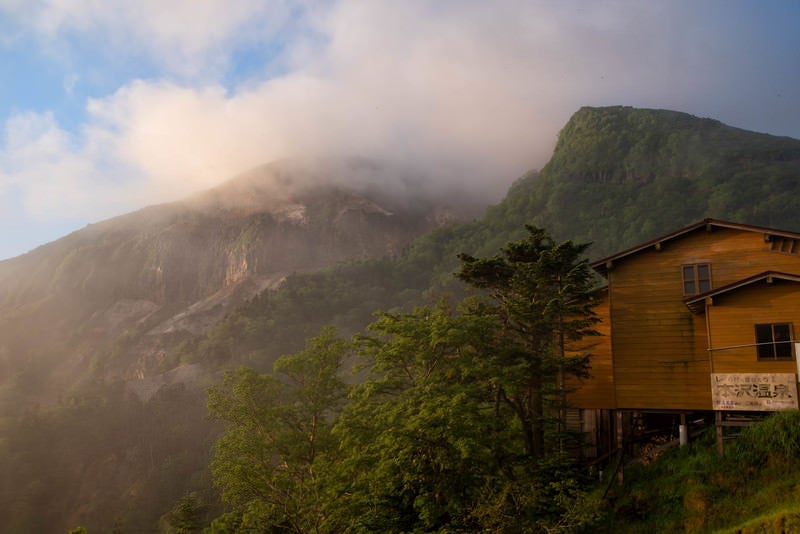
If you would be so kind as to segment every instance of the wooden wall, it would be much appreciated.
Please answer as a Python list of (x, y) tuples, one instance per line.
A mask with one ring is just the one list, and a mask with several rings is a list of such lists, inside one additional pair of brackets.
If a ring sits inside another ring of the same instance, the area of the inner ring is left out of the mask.
[(608, 292), (604, 292), (602, 299), (599, 304), (594, 310), (601, 321), (593, 328), (601, 335), (597, 336), (587, 336), (578, 343), (570, 347), (576, 354), (590, 354), (590, 377), (585, 379), (571, 379), (568, 383), (568, 404), (573, 407), (597, 409), (612, 409), (616, 407), (612, 357), (611, 352), (611, 325), (610, 321)]
[[(705, 316), (692, 314), (683, 303), (681, 266), (686, 264), (711, 263), (712, 287), (717, 288), (768, 270), (800, 274), (800, 255), (771, 251), (763, 233), (737, 229), (715, 228), (711, 231), (701, 229), (662, 243), (659, 250), (654, 247), (617, 260), (608, 272), (611, 327), (611, 348), (614, 360), (614, 376), (617, 409), (687, 410), (711, 410), (710, 376), (711, 364), (706, 337)], [(749, 332), (753, 325), (749, 322), (741, 327)]]
[(795, 360), (759, 361), (757, 357), (754, 325), (776, 323), (791, 323), (794, 329), (793, 334), (796, 339), (800, 333), (800, 283), (776, 280), (770, 284), (763, 282), (749, 286), (715, 297), (712, 305), (706, 308), (706, 317), (709, 323), (710, 341), (712, 362), (711, 367), (713, 373), (797, 373), (797, 365)]

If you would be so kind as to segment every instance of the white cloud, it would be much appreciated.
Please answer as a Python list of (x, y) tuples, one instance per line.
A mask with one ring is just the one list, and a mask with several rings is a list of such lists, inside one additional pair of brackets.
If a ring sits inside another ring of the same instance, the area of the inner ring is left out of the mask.
[(22, 192), (25, 210), (37, 219), (53, 219), (72, 216), (80, 209), (94, 209), (93, 201), (101, 199), (107, 205), (111, 200), (108, 187), (98, 180), (94, 172), (94, 155), (74, 146), (70, 133), (59, 128), (51, 114), (26, 113), (12, 118), (6, 123), (4, 148), (0, 154), (0, 191), (12, 188)]
[(0, 13), (4, 12), (45, 43), (55, 56), (77, 41), (86, 46), (92, 46), (122, 62), (143, 56), (169, 73), (190, 78), (223, 71), (230, 57), (231, 48), (267, 42), (291, 19), (293, 6), (291, 0), (99, 0), (44, 0), (29, 2), (14, 0), (4, 0), (0, 5)]
[[(513, 0), (498, 2), (437, 0), (398, 2), (344, 0), (320, 7), (300, 2), (220, 1), (139, 1), (47, 0), (34, 5), (7, 3), (0, 8), (28, 19), (39, 35), (55, 40), (85, 31), (108, 40), (111, 51), (147, 54), (164, 67), (164, 77), (134, 81), (87, 102), (87, 120), (79, 131), (68, 132), (48, 113), (17, 115), (6, 124), (7, 139), (0, 155), (0, 179), (22, 189), (35, 214), (88, 213), (98, 205), (130, 210), (145, 203), (177, 198), (219, 182), (253, 166), (286, 156), (343, 154), (383, 157), (410, 162), (465, 182), (490, 184), (494, 200), (522, 171), (545, 164), (561, 126), (579, 106), (621, 104), (673, 108), (703, 114), (690, 106), (724, 86), (716, 76), (724, 71), (724, 63), (743, 60), (720, 42), (699, 49), (715, 19), (693, 19), (691, 4), (560, 3)], [(269, 79), (251, 79), (239, 86), (216, 76), (242, 43), (267, 42), (299, 11), (305, 19), (298, 23), (310, 31), (282, 43), (287, 72)], [(738, 109), (740, 103), (732, 97), (729, 108)], [(207, 67), (212, 76), (197, 75)]]

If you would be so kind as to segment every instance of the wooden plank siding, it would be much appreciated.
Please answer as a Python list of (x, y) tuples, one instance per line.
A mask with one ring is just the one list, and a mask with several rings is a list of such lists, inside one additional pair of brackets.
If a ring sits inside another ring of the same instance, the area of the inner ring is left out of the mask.
[[(771, 249), (764, 232), (707, 225), (613, 261), (608, 271), (613, 375), (617, 408), (648, 410), (711, 410), (710, 378), (711, 364), (708, 348), (705, 316), (692, 314), (683, 301), (682, 265), (708, 263), (711, 267), (711, 287), (720, 287), (767, 270), (800, 273), (800, 256)], [(752, 321), (748, 319), (747, 324), (735, 323), (728, 328), (752, 329)]]
[(584, 337), (581, 341), (569, 347), (574, 352), (580, 354), (588, 354), (590, 367), (588, 378), (580, 379), (570, 379), (567, 384), (569, 406), (590, 409), (612, 409), (616, 407), (612, 357), (611, 352), (611, 324), (609, 314), (609, 306), (608, 291), (602, 293), (601, 301), (594, 310), (601, 322), (593, 328), (601, 335)]
[(791, 323), (793, 328), (793, 335), (795, 339), (800, 335), (800, 284), (794, 282), (777, 280), (772, 283), (765, 282), (741, 288), (726, 294), (715, 296), (712, 304), (706, 307), (705, 317), (708, 322), (710, 335), (709, 339), (712, 373), (797, 373), (796, 354), (792, 360), (759, 360), (757, 356), (755, 329), (755, 324)]

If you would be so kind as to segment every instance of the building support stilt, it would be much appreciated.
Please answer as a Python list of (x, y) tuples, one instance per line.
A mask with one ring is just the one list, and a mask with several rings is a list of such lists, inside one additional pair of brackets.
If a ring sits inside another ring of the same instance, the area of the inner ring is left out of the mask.
[(619, 459), (617, 473), (617, 482), (619, 486), (623, 485), (624, 479), (623, 467), (621, 459), (624, 453), (624, 443), (623, 420), (623, 412), (617, 409), (615, 413), (616, 417), (615, 425), (618, 456)]
[(680, 414), (679, 433), (679, 443), (681, 447), (688, 445), (688, 430), (686, 416), (685, 412)]

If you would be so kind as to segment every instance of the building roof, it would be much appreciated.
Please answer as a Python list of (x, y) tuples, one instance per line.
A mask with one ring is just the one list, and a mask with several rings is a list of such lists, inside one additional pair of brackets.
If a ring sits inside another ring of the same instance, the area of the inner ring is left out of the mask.
[(645, 242), (628, 249), (595, 261), (590, 264), (599, 274), (606, 276), (613, 263), (651, 248), (658, 250), (662, 244), (699, 230), (705, 230), (709, 231), (715, 228), (724, 228), (742, 230), (765, 234), (766, 241), (772, 236), (800, 239), (800, 233), (789, 231), (730, 222), (709, 218)]
[(705, 303), (706, 299), (734, 291), (744, 287), (751, 286), (758, 283), (765, 283), (769, 284), (776, 280), (783, 280), (793, 282), (800, 283), (800, 275), (771, 271), (766, 271), (709, 291), (704, 293), (685, 298), (684, 302), (693, 313), (698, 314), (705, 312)]

